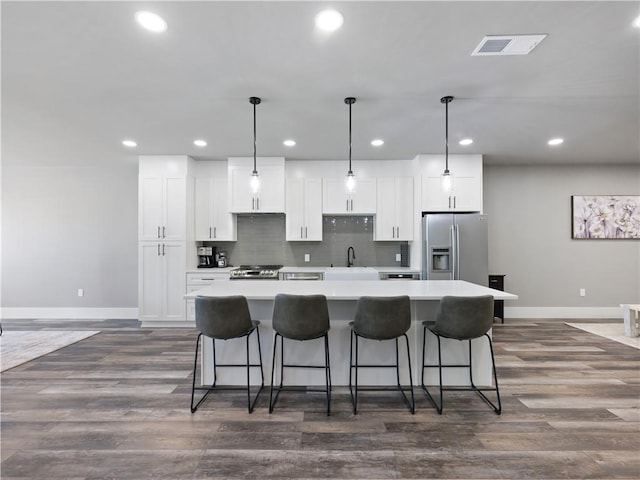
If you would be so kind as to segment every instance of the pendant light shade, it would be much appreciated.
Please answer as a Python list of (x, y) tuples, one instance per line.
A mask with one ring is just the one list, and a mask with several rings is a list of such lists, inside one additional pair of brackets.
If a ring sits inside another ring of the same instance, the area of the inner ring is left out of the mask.
[(253, 106), (253, 170), (251, 176), (250, 185), (253, 193), (257, 193), (259, 189), (260, 185), (260, 181), (257, 169), (256, 162), (256, 105), (261, 104), (261, 99), (258, 97), (250, 97), (249, 101)]
[(355, 175), (352, 170), (352, 118), (351, 114), (352, 106), (356, 101), (356, 98), (352, 97), (346, 97), (344, 100), (345, 104), (349, 105), (349, 166), (347, 175), (346, 180), (346, 186), (348, 191), (351, 192), (355, 189), (356, 183)]
[(453, 174), (450, 172), (448, 164), (448, 107), (449, 103), (453, 101), (454, 97), (452, 96), (445, 96), (440, 99), (441, 103), (445, 104), (445, 168), (441, 176), (441, 183), (443, 191), (450, 192), (453, 188)]

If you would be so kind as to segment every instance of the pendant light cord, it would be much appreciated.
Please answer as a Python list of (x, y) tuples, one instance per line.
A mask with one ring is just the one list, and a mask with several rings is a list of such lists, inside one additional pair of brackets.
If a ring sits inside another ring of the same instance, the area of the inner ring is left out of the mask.
[(444, 173), (449, 175), (448, 162), (448, 149), (449, 145), (448, 138), (448, 106), (451, 101), (455, 98), (452, 96), (446, 96), (441, 98), (441, 103), (445, 103), (445, 169)]
[(253, 159), (254, 161), (253, 166), (253, 170), (252, 175), (257, 176), (258, 174), (256, 166), (256, 154), (257, 150), (256, 143), (256, 105), (261, 103), (261, 99), (258, 97), (250, 97), (249, 101), (253, 106), (253, 136), (254, 134), (253, 143)]
[(257, 149), (256, 144), (256, 103), (253, 103), (253, 132), (254, 136), (253, 147), (253, 155), (254, 159), (253, 172), (251, 173), (255, 174), (257, 173), (256, 164), (256, 153)]
[(349, 105), (349, 166), (348, 175), (353, 175), (352, 166), (352, 104), (356, 102), (356, 97), (348, 97), (344, 99), (345, 103)]

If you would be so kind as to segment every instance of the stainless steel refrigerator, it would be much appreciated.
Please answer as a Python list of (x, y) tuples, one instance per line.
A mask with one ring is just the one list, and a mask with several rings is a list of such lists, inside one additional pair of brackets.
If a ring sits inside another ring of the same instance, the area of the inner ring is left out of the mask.
[(485, 215), (474, 213), (437, 213), (423, 215), (423, 267), (422, 278), (428, 280), (463, 280), (488, 287), (488, 246), (487, 219)]

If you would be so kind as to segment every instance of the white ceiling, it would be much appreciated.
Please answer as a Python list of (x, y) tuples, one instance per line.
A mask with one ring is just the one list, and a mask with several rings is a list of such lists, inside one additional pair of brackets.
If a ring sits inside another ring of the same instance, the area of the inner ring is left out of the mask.
[[(348, 108), (343, 97), (353, 96), (353, 159), (409, 159), (420, 153), (444, 153), (444, 94), (456, 97), (449, 107), (450, 153), (483, 153), (488, 164), (640, 163), (640, 30), (630, 25), (640, 13), (640, 1), (609, 2), (267, 2), (2, 2), (2, 152), (4, 165), (101, 165), (130, 160), (141, 154), (188, 154), (203, 160), (253, 155), (252, 107), (247, 98), (259, 95), (264, 100), (257, 108), (258, 156), (282, 156), (295, 159), (348, 159)], [(472, 57), (471, 52), (485, 35), (548, 33), (548, 37), (528, 56)], [(329, 5), (344, 13), (344, 27), (331, 35), (319, 35), (312, 22), (316, 13)], [(133, 19), (135, 11), (149, 9), (166, 18), (169, 31), (160, 35), (141, 30)], [(555, 136), (565, 137), (564, 145), (552, 149), (545, 142)], [(120, 144), (124, 138), (135, 138), (139, 146), (131, 151)], [(469, 147), (458, 146), (458, 139), (471, 136), (476, 142)], [(201, 150), (191, 143), (196, 138), (205, 138), (209, 145)], [(374, 137), (386, 140), (378, 149), (369, 144)], [(298, 141), (292, 149), (281, 144), (287, 137)]]

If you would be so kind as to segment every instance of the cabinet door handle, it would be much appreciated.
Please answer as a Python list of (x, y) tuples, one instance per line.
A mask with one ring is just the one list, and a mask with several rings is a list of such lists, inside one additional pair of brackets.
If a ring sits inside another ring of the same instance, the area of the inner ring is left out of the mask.
[(158, 226), (157, 229), (157, 237), (158, 239), (161, 238), (160, 235), (160, 228), (162, 227)]
[(256, 210), (260, 210), (260, 207), (259, 198), (260, 197), (256, 198)]
[(165, 226), (163, 226), (162, 229), (162, 238), (166, 238)]
[(305, 238), (308, 238), (308, 233), (306, 225), (305, 228)]
[(392, 238), (395, 238), (395, 227), (392, 227)]
[(456, 207), (456, 196), (454, 196), (453, 199), (453, 204), (455, 210)]
[(165, 245), (163, 242), (162, 247), (162, 255), (165, 256)]
[(157, 244), (157, 256), (160, 256), (161, 255), (160, 248), (160, 244)]
[(252, 200), (252, 210), (255, 210), (255, 197), (253, 197)]
[(399, 238), (400, 234), (399, 236), (399, 227), (400, 226), (396, 227), (397, 232), (396, 234), (396, 238)]
[(300, 237), (301, 239), (304, 238), (303, 235), (303, 228), (301, 225), (300, 230), (301, 230), (300, 234)]
[(212, 236), (212, 229), (213, 228), (209, 227), (209, 237), (211, 240)]
[(351, 204), (351, 211), (353, 211), (353, 199), (350, 200)]
[(213, 238), (217, 238), (217, 227), (214, 226), (213, 229)]

